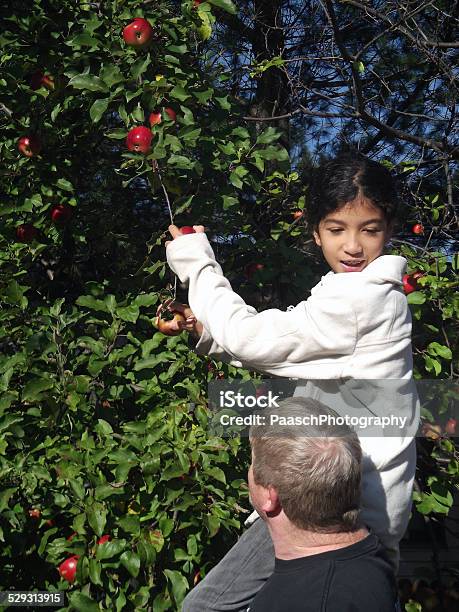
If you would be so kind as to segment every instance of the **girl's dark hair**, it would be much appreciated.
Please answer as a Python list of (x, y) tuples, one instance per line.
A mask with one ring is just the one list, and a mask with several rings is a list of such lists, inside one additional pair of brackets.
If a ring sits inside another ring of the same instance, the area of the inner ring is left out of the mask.
[(359, 197), (364, 198), (382, 210), (388, 223), (396, 217), (398, 203), (397, 182), (388, 169), (379, 163), (369, 159), (359, 152), (345, 152), (313, 169), (307, 213), (308, 226), (314, 230), (325, 216)]

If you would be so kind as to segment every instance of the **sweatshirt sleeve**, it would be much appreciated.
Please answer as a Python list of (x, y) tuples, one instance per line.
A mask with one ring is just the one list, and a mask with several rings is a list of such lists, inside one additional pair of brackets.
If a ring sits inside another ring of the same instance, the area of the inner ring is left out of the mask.
[[(259, 313), (232, 290), (230, 283), (223, 275), (222, 269), (216, 261), (210, 244), (204, 233), (185, 235), (174, 240), (167, 246), (167, 259), (170, 267), (179, 277), (182, 282), (189, 283), (189, 303), (194, 313), (215, 343), (212, 348), (220, 347), (231, 359), (240, 361), (243, 366), (274, 373), (277, 366), (282, 366), (289, 362), (298, 363), (352, 353), (356, 342), (355, 316), (349, 302), (332, 296), (312, 297), (287, 312), (276, 309), (270, 309)], [(205, 339), (198, 343), (204, 347)]]

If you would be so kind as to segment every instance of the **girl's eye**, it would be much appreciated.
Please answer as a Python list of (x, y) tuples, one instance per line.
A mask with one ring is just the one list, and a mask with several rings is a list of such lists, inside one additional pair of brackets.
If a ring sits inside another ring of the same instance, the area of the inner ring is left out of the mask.
[[(372, 229), (367, 228), (367, 229), (363, 230), (371, 234), (375, 234), (381, 232), (381, 230), (379, 229)], [(344, 230), (341, 228), (332, 228), (328, 230), (333, 234), (336, 234), (341, 232)]]

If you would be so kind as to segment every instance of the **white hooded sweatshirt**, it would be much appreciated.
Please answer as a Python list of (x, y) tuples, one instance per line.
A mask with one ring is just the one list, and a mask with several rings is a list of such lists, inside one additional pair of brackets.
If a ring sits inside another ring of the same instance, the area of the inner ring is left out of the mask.
[[(416, 390), (412, 378), (411, 317), (402, 283), (407, 261), (399, 256), (380, 256), (360, 272), (335, 274), (329, 271), (312, 290), (310, 297), (287, 311), (269, 309), (259, 313), (234, 292), (216, 260), (206, 234), (198, 233), (179, 237), (169, 244), (166, 251), (168, 263), (183, 283), (189, 283), (189, 305), (205, 329), (194, 350), (237, 366), (281, 377), (302, 379), (295, 393), (318, 399), (339, 412), (336, 390), (357, 381), (351, 394), (361, 398), (368, 394), (368, 383), (363, 391), (353, 392), (366, 380), (374, 390), (376, 379), (380, 381), (379, 401), (370, 405), (362, 400), (362, 409), (374, 414), (387, 413), (388, 405), (396, 411), (408, 412), (409, 422), (418, 425), (418, 404)], [(398, 543), (406, 529), (411, 508), (411, 496), (416, 460), (412, 429), (410, 434), (388, 437), (360, 437), (364, 457), (362, 487), (362, 518), (381, 539), (397, 565)], [(383, 381), (391, 378), (390, 391), (386, 391)]]

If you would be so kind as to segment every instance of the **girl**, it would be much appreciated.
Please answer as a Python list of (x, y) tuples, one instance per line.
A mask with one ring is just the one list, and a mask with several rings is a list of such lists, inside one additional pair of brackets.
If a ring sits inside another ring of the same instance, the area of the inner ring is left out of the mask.
[[(196, 233), (185, 235), (173, 224), (169, 228), (173, 240), (166, 244), (167, 261), (182, 282), (189, 283), (189, 310), (183, 307), (189, 328), (197, 318), (201, 325), (196, 327), (200, 337), (196, 351), (233, 364), (277, 376), (300, 379), (296, 393), (312, 397), (339, 411), (343, 404), (358, 406), (362, 414), (387, 413), (387, 405), (408, 412), (410, 424), (417, 424), (418, 406), (412, 376), (411, 319), (402, 283), (407, 261), (403, 257), (383, 255), (383, 249), (391, 234), (397, 207), (397, 197), (393, 179), (387, 169), (361, 155), (348, 152), (318, 168), (311, 188), (308, 218), (315, 240), (331, 269), (311, 291), (310, 297), (286, 312), (270, 309), (259, 313), (232, 290), (218, 263), (201, 225), (194, 226)], [(362, 483), (362, 519), (371, 530), (378, 535), (396, 568), (398, 564), (398, 544), (408, 523), (416, 461), (414, 439), (405, 432), (395, 437), (360, 437), (364, 455)], [(226, 556), (185, 599), (183, 611), (244, 610), (274, 568), (274, 552), (263, 521), (256, 520)]]

